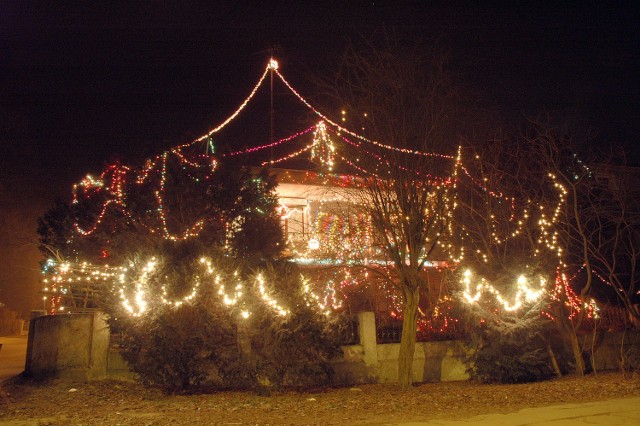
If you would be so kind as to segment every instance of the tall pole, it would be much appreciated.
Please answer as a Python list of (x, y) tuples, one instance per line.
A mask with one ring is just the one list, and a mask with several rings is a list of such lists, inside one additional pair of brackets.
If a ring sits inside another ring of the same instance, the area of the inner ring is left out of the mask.
[[(270, 143), (272, 144), (274, 141), (274, 92), (273, 88), (274, 80), (274, 71), (271, 67), (270, 74)], [(273, 161), (273, 147), (270, 147), (270, 161)], [(271, 58), (269, 59), (273, 59), (273, 55), (274, 51), (273, 47), (269, 49)]]

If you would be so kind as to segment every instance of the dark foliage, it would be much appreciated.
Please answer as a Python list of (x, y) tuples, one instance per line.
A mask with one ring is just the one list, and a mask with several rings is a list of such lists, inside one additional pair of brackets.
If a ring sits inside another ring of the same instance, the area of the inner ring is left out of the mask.
[(625, 352), (623, 357), (621, 361), (621, 367), (624, 372), (636, 374), (640, 372), (640, 347), (636, 344), (632, 344)]
[(554, 376), (549, 364), (547, 355), (544, 349), (536, 339), (528, 338), (521, 340), (506, 339), (504, 335), (494, 334), (495, 339), (488, 342), (478, 350), (474, 358), (474, 367), (472, 371), (472, 376), (486, 383), (520, 383), (544, 380)]
[(224, 344), (233, 339), (233, 331), (225, 321), (216, 321), (204, 306), (188, 304), (177, 308), (168, 307), (140, 318), (129, 318), (119, 323), (123, 337), (121, 353), (134, 372), (138, 374), (144, 384), (160, 385), (170, 390), (184, 390), (202, 384), (207, 378), (217, 352), (223, 351)]
[(473, 366), (470, 370), (472, 378), (488, 383), (521, 383), (538, 381), (548, 379), (554, 375), (549, 356), (544, 343), (539, 334), (543, 325), (539, 318), (519, 318), (515, 317), (504, 318), (497, 322), (478, 322), (475, 328), (471, 329), (469, 334), (473, 347), (477, 348), (470, 358)]
[(290, 313), (285, 316), (275, 316), (269, 306), (262, 304), (255, 310), (246, 327), (251, 343), (251, 351), (256, 363), (256, 371), (260, 379), (264, 379), (271, 385), (278, 388), (303, 388), (331, 384), (333, 371), (330, 361), (341, 354), (340, 343), (340, 326), (341, 318), (334, 313), (330, 317), (320, 310), (306, 282), (301, 277), (295, 265), (282, 262), (274, 266), (270, 266), (264, 273), (266, 280), (276, 283), (275, 290), (271, 296), (288, 307)]
[(48, 256), (55, 254), (62, 256), (67, 257), (71, 254), (68, 242), (72, 236), (73, 216), (71, 206), (60, 199), (56, 199), (54, 205), (42, 217), (38, 218), (37, 231), (40, 238), (40, 248), (43, 255)]
[[(222, 248), (227, 247), (233, 256), (257, 263), (278, 257), (284, 248), (285, 240), (279, 225), (279, 218), (276, 212), (278, 202), (274, 191), (278, 181), (265, 169), (255, 173), (248, 168), (227, 166), (221, 163), (212, 171), (208, 168), (185, 171), (180, 161), (170, 158), (166, 160), (165, 179), (163, 183), (151, 178), (142, 179), (143, 172), (118, 165), (108, 167), (101, 175), (101, 184), (78, 185), (73, 203), (69, 204), (60, 201), (40, 218), (38, 225), (41, 247), (46, 256), (50, 256), (52, 248), (69, 260), (80, 260), (96, 263), (123, 264), (141, 252), (157, 251), (166, 246), (166, 240), (176, 241), (193, 229), (197, 231), (197, 239), (205, 246)], [(85, 236), (74, 225), (87, 232)]]

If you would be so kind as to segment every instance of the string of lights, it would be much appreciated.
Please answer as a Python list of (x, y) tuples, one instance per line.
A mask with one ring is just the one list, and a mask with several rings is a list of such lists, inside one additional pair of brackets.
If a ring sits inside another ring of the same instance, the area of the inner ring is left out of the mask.
[[(347, 143), (359, 149), (366, 154), (375, 159), (385, 164), (390, 168), (395, 168), (412, 173), (424, 178), (436, 180), (446, 180), (443, 178), (437, 177), (429, 173), (425, 173), (424, 171), (415, 169), (410, 169), (404, 166), (397, 164), (393, 164), (389, 161), (381, 156), (377, 154), (362, 148), (359, 144), (354, 143), (347, 138), (341, 135), (341, 139)], [(360, 161), (357, 158), (356, 161)]]
[[(331, 120), (315, 108), (293, 88), (280, 72), (276, 61), (272, 59), (250, 93), (229, 117), (202, 136), (189, 143), (177, 146), (149, 160), (139, 170), (119, 165), (109, 165), (97, 179), (89, 175), (73, 187), (73, 204), (88, 200), (104, 200), (93, 224), (84, 227), (74, 222), (74, 229), (82, 236), (90, 235), (102, 224), (111, 208), (118, 208), (127, 215), (132, 215), (127, 209), (127, 191), (132, 182), (138, 185), (149, 184), (154, 186), (155, 204), (150, 210), (156, 212), (160, 225), (147, 228), (152, 232), (174, 241), (197, 237), (207, 224), (207, 217), (200, 218), (180, 232), (172, 232), (167, 207), (167, 171), (169, 159), (174, 158), (184, 169), (186, 177), (194, 170), (202, 171), (204, 180), (218, 169), (218, 162), (214, 155), (188, 152), (196, 143), (208, 140), (235, 119), (255, 96), (269, 72), (275, 73), (300, 102), (323, 120), (318, 124), (274, 142), (228, 153), (221, 156), (228, 157), (247, 155), (295, 140), (313, 131), (313, 139), (310, 144), (276, 159), (262, 162), (262, 166), (282, 163), (310, 151), (311, 160), (319, 162), (330, 173), (335, 167), (337, 158), (367, 178), (380, 179), (378, 174), (362, 166), (358, 155), (351, 159), (340, 153), (332, 137), (383, 163), (425, 178), (443, 192), (447, 207), (437, 219), (446, 223), (449, 234), (453, 235), (453, 213), (457, 206), (457, 188), (463, 176), (494, 198), (507, 201), (511, 208), (510, 220), (516, 225), (509, 235), (498, 236), (496, 224), (492, 223), (492, 239), (495, 244), (504, 244), (508, 239), (521, 236), (523, 227), (533, 219), (532, 210), (537, 209), (539, 232), (537, 255), (544, 249), (554, 250), (561, 266), (564, 252), (559, 242), (559, 234), (556, 228), (568, 192), (552, 173), (548, 176), (559, 195), (557, 204), (550, 210), (531, 205), (522, 210), (524, 216), (518, 220), (515, 214), (515, 199), (490, 189), (486, 182), (476, 178), (463, 163), (461, 150), (454, 156), (395, 147), (371, 140), (348, 129)], [(306, 241), (294, 251), (295, 257), (319, 263), (332, 251), (334, 266), (341, 265), (340, 272), (327, 281), (324, 292), (322, 309), (341, 307), (340, 290), (362, 281), (353, 277), (349, 269), (350, 259), (362, 259), (365, 265), (380, 265), (379, 255), (372, 246), (373, 236), (371, 224), (357, 218), (342, 218), (320, 211), (322, 202), (314, 220), (307, 224), (313, 231), (305, 235)], [(482, 294), (490, 293), (505, 311), (515, 311), (526, 303), (538, 300), (546, 288), (543, 280), (537, 289), (528, 286), (527, 282), (517, 279), (515, 300), (510, 301), (482, 277), (472, 293), (470, 275), (464, 274), (465, 298), (469, 303), (478, 302)], [(345, 135), (372, 146), (405, 154), (439, 158), (453, 162), (452, 177), (437, 177), (422, 170), (412, 170), (404, 166), (391, 164), (384, 156), (369, 150), (362, 143), (353, 141)], [(151, 260), (139, 278), (127, 278), (122, 271), (118, 277), (123, 305), (132, 315), (141, 315), (145, 310), (150, 296), (144, 290), (146, 277), (153, 271), (155, 264)], [(244, 288), (242, 283), (231, 284), (233, 291), (229, 291), (217, 274), (212, 281), (225, 305), (240, 306)], [(273, 309), (276, 314), (286, 316), (288, 309), (269, 297), (265, 280), (259, 274), (256, 280), (263, 301)], [(161, 303), (178, 306), (195, 298), (204, 282), (202, 277), (197, 277), (191, 292), (179, 299), (169, 299), (164, 288)], [(327, 174), (324, 178), (327, 184), (344, 187), (357, 187), (363, 183), (351, 176), (340, 176)], [(451, 254), (452, 265), (460, 265), (464, 258), (465, 248), (461, 246), (456, 257)], [(51, 305), (61, 309), (62, 292), (50, 296)], [(444, 240), (439, 243), (447, 252), (453, 253), (453, 242)], [(215, 275), (208, 260), (203, 260), (209, 281)], [(396, 300), (394, 307), (397, 316), (401, 311), (401, 303)], [(288, 219), (294, 209), (284, 210), (283, 220)], [(251, 314), (248, 310), (242, 310), (242, 316), (246, 318)], [(487, 261), (487, 253), (477, 253)], [(55, 288), (61, 288), (62, 281), (58, 281)]]
[(277, 70), (277, 62), (271, 60), (257, 83), (252, 90), (249, 95), (233, 113), (225, 120), (207, 133), (200, 137), (196, 139), (193, 143), (200, 142), (209, 138), (214, 134), (221, 130), (234, 119), (235, 119), (251, 100), (253, 98), (265, 79), (268, 74), (270, 70)]
[(371, 140), (348, 129), (331, 120), (314, 107), (297, 91), (294, 88), (278, 70), (274, 69), (276, 74), (290, 91), (306, 106), (323, 120), (342, 132), (350, 135), (371, 144), (385, 149), (408, 154), (426, 156), (432, 156), (450, 159), (453, 159), (453, 156), (443, 154), (423, 152), (419, 150), (395, 147)]
[(304, 130), (284, 138), (278, 141), (271, 143), (255, 147), (253, 147), (242, 150), (232, 152), (221, 155), (221, 157), (229, 157), (233, 156), (249, 154), (255, 152), (265, 149), (274, 147), (297, 138), (315, 129), (315, 125)]
[(299, 150), (282, 157), (278, 159), (272, 160), (264, 161), (260, 164), (263, 166), (275, 164), (291, 159), (297, 157), (303, 153), (309, 151), (313, 148), (314, 144), (312, 143), (308, 145)]
[[(141, 264), (143, 265), (139, 274), (132, 272), (136, 269), (134, 263), (129, 268), (95, 265), (84, 262), (77, 267), (68, 262), (56, 266), (54, 261), (49, 261), (49, 267), (55, 269), (55, 274), (44, 280), (44, 301), (50, 300), (50, 314), (65, 312), (69, 308), (60, 302), (66, 296), (70, 295), (77, 283), (92, 283), (98, 290), (116, 292), (119, 296), (121, 305), (132, 317), (140, 317), (149, 309), (150, 304), (158, 304), (176, 307), (192, 302), (201, 292), (203, 285), (209, 285), (216, 289), (215, 293), (221, 300), (224, 306), (240, 309), (240, 316), (246, 319), (251, 315), (250, 302), (247, 298), (251, 297), (250, 287), (240, 278), (237, 272), (229, 276), (217, 271), (210, 258), (202, 257), (199, 262), (204, 268), (203, 277), (195, 274), (192, 287), (186, 291), (184, 296), (170, 299), (166, 286), (162, 284), (160, 293), (153, 293), (150, 278), (156, 273), (161, 260), (154, 257)], [(288, 316), (291, 311), (271, 296), (270, 286), (262, 273), (258, 273), (254, 279), (259, 299), (279, 316)], [(308, 304), (314, 306), (326, 315), (331, 313), (330, 306), (314, 292), (308, 280), (302, 275), (301, 280), (303, 293)], [(234, 288), (230, 294), (227, 287)]]

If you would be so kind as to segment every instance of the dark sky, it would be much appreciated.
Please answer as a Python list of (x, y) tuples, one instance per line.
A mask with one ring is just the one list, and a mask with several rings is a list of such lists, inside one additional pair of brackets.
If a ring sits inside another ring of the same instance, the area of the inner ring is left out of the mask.
[[(453, 63), (482, 99), (481, 103), (510, 125), (545, 110), (595, 135), (594, 144), (625, 144), (636, 159), (640, 109), (640, 10), (637, 2), (581, 2), (579, 7), (560, 2), (504, 2), (485, 6), (426, 2), (372, 1), (314, 2), (219, 2), (167, 1), (115, 2), (43, 2), (0, 0), (0, 207), (2, 235), (0, 250), (20, 253), (12, 236), (17, 225), (31, 236), (35, 218), (52, 202), (54, 195), (70, 196), (70, 185), (88, 172), (99, 172), (104, 162), (116, 157), (132, 164), (176, 144), (187, 142), (226, 118), (245, 97), (265, 67), (269, 48), (275, 46), (283, 74), (304, 94), (313, 98), (313, 86), (306, 82), (311, 76), (332, 73), (348, 39), (371, 35), (377, 28), (395, 28), (404, 38), (420, 38), (450, 50)], [(0, 303), (33, 279), (34, 268), (24, 266), (22, 276), (9, 266), (0, 272)], [(19, 259), (38, 257), (33, 250)], [(279, 116), (282, 121), (299, 119)]]

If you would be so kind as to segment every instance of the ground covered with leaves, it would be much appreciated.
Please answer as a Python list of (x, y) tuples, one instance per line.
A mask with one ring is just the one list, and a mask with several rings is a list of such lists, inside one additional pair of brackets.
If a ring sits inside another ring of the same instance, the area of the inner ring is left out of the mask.
[(568, 377), (537, 383), (510, 385), (491, 385), (472, 382), (458, 382), (423, 384), (402, 392), (392, 385), (364, 385), (348, 388), (318, 390), (304, 393), (292, 392), (274, 393), (270, 396), (262, 396), (249, 392), (222, 392), (210, 394), (167, 395), (156, 389), (145, 388), (136, 383), (116, 381), (100, 381), (88, 383), (75, 383), (59, 380), (37, 382), (15, 378), (4, 383), (0, 392), (0, 424), (30, 425), (105, 424), (119, 425), (258, 424), (376, 424), (407, 421), (424, 421), (432, 419), (458, 419), (486, 413), (506, 413), (529, 407), (537, 407), (555, 404), (585, 402), (640, 395), (640, 380), (638, 376), (624, 376), (619, 373), (603, 373), (582, 378)]

